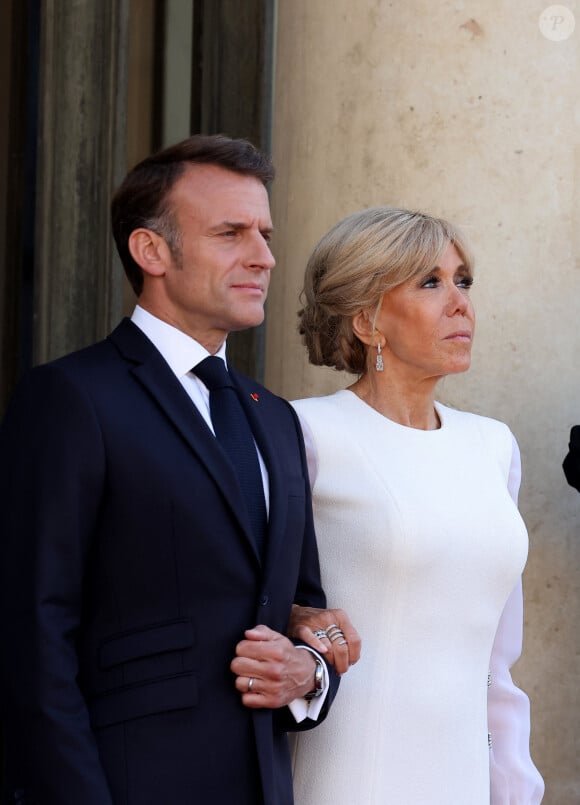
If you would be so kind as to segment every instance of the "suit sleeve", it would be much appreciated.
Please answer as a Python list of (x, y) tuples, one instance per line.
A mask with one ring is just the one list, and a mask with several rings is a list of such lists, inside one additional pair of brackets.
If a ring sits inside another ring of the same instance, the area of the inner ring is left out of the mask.
[[(490, 737), (490, 755), (491, 805), (537, 805), (541, 802), (544, 791), (544, 783), (530, 756), (529, 744), (530, 732), (530, 705), (527, 695), (513, 683), (511, 669), (521, 655), (523, 636), (523, 607), (522, 584), (520, 580), (508, 599), (499, 623), (491, 655), (488, 695), (488, 721)], [(508, 483), (509, 490), (516, 506), (521, 476), (521, 467), (518, 447), (514, 439)]]
[(89, 401), (60, 368), (49, 366), (33, 370), (18, 388), (0, 431), (0, 652), (2, 659), (0, 682), (1, 712), (5, 732), (6, 766), (5, 788), (11, 802), (16, 793), (48, 805), (112, 805), (83, 697), (77, 683), (79, 667), (75, 645), (78, 636), (83, 598), (83, 575), (98, 513), (105, 468), (103, 446), (97, 420)]
[[(294, 603), (304, 606), (325, 608), (327, 604), (320, 577), (320, 568), (318, 550), (316, 542), (313, 518), (311, 491), (303, 436), (297, 414), (291, 406), (287, 404), (294, 421), (299, 445), (302, 468), (305, 481), (305, 526), (299, 576)], [(321, 709), (315, 721), (308, 717), (298, 723), (288, 708), (284, 708), (277, 714), (284, 719), (284, 728), (288, 731), (302, 731), (314, 728), (325, 719), (339, 687), (340, 679), (332, 665), (326, 663), (329, 682), (329, 689)]]

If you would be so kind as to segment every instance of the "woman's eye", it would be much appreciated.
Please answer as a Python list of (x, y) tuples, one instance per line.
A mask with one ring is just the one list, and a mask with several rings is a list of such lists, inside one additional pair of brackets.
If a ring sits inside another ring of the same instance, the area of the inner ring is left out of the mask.
[(465, 276), (460, 278), (457, 282), (457, 286), (461, 288), (468, 289), (473, 285), (473, 277), (469, 276)]
[(429, 288), (433, 288), (437, 286), (439, 282), (439, 281), (438, 277), (434, 276), (430, 276), (422, 282), (421, 287)]

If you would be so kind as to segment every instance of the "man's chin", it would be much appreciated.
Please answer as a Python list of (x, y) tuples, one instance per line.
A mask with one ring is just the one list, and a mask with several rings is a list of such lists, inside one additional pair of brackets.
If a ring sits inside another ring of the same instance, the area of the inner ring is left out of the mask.
[(230, 332), (237, 332), (242, 331), (256, 327), (263, 323), (265, 317), (264, 310), (262, 309), (254, 314), (249, 314), (243, 317), (240, 317), (237, 322), (232, 323)]

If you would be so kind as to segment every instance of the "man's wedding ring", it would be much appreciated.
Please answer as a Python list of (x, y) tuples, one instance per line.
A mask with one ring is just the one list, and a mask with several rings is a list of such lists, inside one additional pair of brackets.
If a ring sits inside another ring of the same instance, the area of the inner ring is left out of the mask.
[(248, 693), (251, 692), (254, 684), (255, 679), (253, 678), (249, 678), (248, 682), (247, 691)]

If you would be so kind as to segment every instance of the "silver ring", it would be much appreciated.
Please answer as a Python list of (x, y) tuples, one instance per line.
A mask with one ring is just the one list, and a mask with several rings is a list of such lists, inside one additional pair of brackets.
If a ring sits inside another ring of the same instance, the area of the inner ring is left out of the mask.
[(332, 623), (327, 627), (326, 628), (327, 633), (329, 630), (339, 628), (336, 623)]
[(313, 630), (313, 634), (319, 639), (327, 638), (327, 634), (325, 630), (321, 629), (315, 629), (317, 630)]
[(348, 641), (347, 640), (343, 638), (343, 639), (339, 641), (337, 645), (347, 645), (348, 643)]
[(342, 631), (338, 626), (333, 628), (328, 628), (326, 631), (329, 640), (331, 641), (340, 637), (345, 637)]
[(249, 678), (248, 682), (247, 691), (248, 693), (251, 692), (255, 681), (256, 680), (252, 677), (253, 678)]

